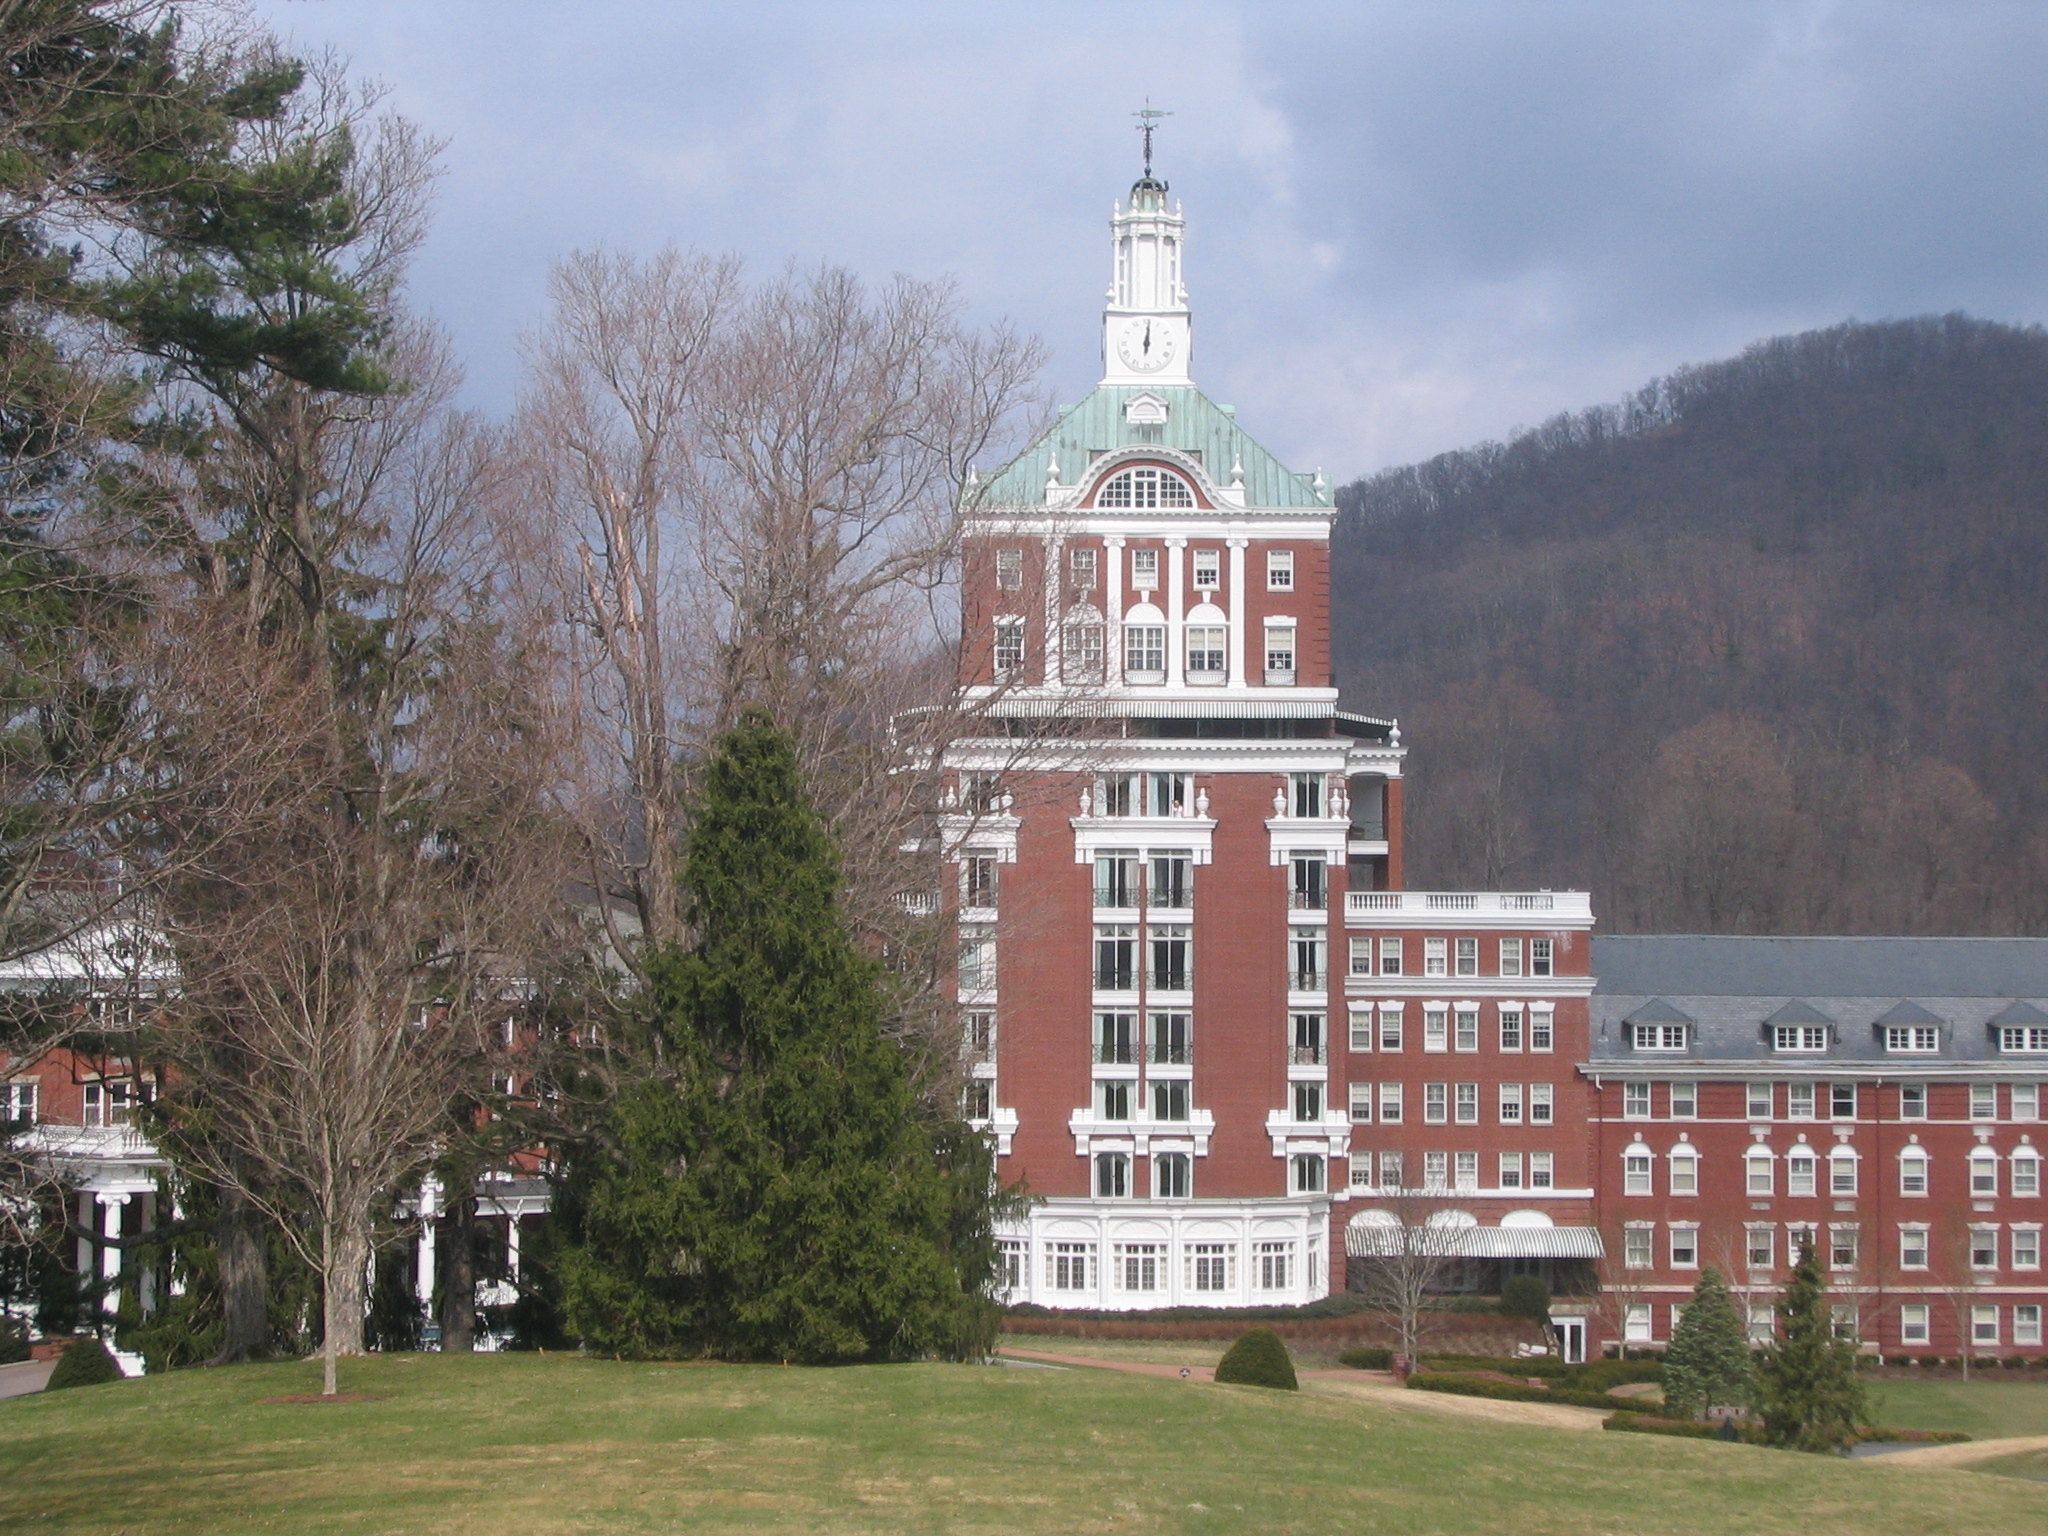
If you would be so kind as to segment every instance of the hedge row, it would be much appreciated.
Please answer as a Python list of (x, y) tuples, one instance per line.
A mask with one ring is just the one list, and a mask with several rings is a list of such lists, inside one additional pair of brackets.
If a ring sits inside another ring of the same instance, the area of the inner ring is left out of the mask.
[(1614, 1414), (1602, 1423), (1605, 1430), (1706, 1439), (1724, 1439), (1721, 1425), (1697, 1421), (1668, 1419), (1647, 1414), (1623, 1411)]
[(1514, 1358), (1494, 1358), (1475, 1356), (1432, 1355), (1423, 1358), (1424, 1369), (1452, 1371), (1495, 1371), (1517, 1377), (1540, 1377), (1584, 1390), (1604, 1391), (1626, 1384), (1661, 1382), (1662, 1362), (1654, 1360), (1606, 1360), (1569, 1364), (1552, 1357)]
[(1858, 1438), (1861, 1442), (1886, 1442), (1944, 1444), (1970, 1442), (1973, 1437), (1965, 1432), (1949, 1430), (1908, 1429), (1889, 1426), (1872, 1426), (1861, 1433)]
[(1637, 1413), (1652, 1411), (1648, 1405), (1638, 1408), (1600, 1392), (1567, 1388), (1557, 1389), (1497, 1380), (1490, 1377), (1455, 1373), (1425, 1372), (1410, 1377), (1407, 1384), (1410, 1389), (1509, 1401), (1544, 1403), (1597, 1408), (1612, 1412)]

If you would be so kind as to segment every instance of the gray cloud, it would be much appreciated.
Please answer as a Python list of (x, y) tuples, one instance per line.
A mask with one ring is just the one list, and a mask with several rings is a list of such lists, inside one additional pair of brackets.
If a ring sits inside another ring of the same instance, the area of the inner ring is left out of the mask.
[(1171, 109), (1160, 160), (1189, 212), (1199, 378), (1290, 461), (1345, 476), (1497, 434), (1786, 328), (1955, 308), (2030, 323), (2047, 309), (2048, 11), (2035, 4), (1578, 4), (1286, 5), (1133, 3), (748, 5), (441, 0), (272, 3), (264, 12), (305, 46), (335, 45), (392, 88), (392, 105), (450, 139), (438, 224), (417, 271), (416, 296), (454, 331), (479, 405), (502, 409), (517, 386), (516, 334), (541, 317), (547, 261), (575, 246), (689, 244), (743, 252), (758, 266), (832, 258), (872, 274), (956, 275), (976, 316), (1010, 316), (1054, 346), (1053, 385), (1070, 398), (1094, 379), (1107, 211), (1136, 168), (1128, 113), (1146, 97)]

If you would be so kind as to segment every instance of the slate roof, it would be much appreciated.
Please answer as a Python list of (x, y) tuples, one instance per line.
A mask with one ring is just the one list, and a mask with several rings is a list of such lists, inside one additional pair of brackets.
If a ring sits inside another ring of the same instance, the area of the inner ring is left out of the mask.
[[(1904, 938), (1762, 938), (1682, 935), (1594, 937), (1591, 1067), (1634, 1070), (1745, 1065), (1782, 1073), (1864, 1066), (1901, 1074), (1985, 1067), (2048, 1075), (2048, 1053), (2002, 1054), (1995, 1031), (1998, 1026), (2048, 1023), (2048, 939)], [(1830, 1023), (1831, 1047), (1824, 1055), (1772, 1051), (1769, 1026), (1776, 1023)], [(1635, 1050), (1628, 1022), (1676, 1022), (1681, 1017), (1694, 1024), (1689, 1050)], [(1883, 1025), (1936, 1024), (1942, 1029), (1938, 1054), (1893, 1053), (1884, 1049)]]
[[(1050, 462), (1057, 455), (1062, 485), (1077, 485), (1095, 454), (1146, 441), (1197, 455), (1208, 477), (1220, 488), (1231, 485), (1233, 463), (1242, 463), (1247, 510), (1330, 509), (1329, 490), (1316, 491), (1313, 475), (1292, 472), (1237, 424), (1232, 413), (1192, 386), (1102, 386), (1063, 410), (1054, 426), (996, 475), (989, 484), (985, 504), (990, 507), (1043, 506)], [(1132, 397), (1147, 392), (1167, 401), (1169, 419), (1151, 436), (1124, 420), (1124, 404)]]

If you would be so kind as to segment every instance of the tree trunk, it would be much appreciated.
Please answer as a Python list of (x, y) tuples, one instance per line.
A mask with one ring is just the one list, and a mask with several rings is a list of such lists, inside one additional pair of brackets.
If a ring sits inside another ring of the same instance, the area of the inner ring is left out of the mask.
[(225, 1337), (213, 1364), (237, 1363), (261, 1357), (269, 1353), (267, 1257), (259, 1217), (240, 1190), (230, 1185), (220, 1190), (221, 1208), (215, 1232)]
[(443, 1244), (441, 1320), (441, 1347), (444, 1352), (471, 1352), (474, 1347), (475, 1321), (475, 1194), (466, 1190), (460, 1198), (446, 1202), (439, 1226)]
[(323, 1256), (323, 1395), (334, 1395), (337, 1390), (338, 1357), (343, 1354), (360, 1355), (364, 1352), (365, 1271), (371, 1254), (366, 1233), (332, 1226), (326, 1235)]

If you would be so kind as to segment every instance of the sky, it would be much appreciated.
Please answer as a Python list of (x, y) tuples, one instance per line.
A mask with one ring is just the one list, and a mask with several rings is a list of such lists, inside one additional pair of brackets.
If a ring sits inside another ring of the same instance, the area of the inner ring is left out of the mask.
[(335, 50), (387, 88), (386, 104), (446, 141), (435, 226), (414, 270), (413, 301), (447, 327), (468, 370), (468, 403), (500, 413), (520, 390), (519, 337), (545, 322), (549, 262), (580, 248), (654, 252), (667, 244), (741, 254), (756, 273), (829, 260), (870, 276), (952, 277), (972, 320), (1007, 319), (1047, 343), (1049, 396), (1075, 400), (1100, 376), (1099, 310), (1109, 274), (1108, 215), (1140, 168), (1133, 110), (1164, 109), (1156, 165), (1186, 209), (1196, 380), (1291, 465), (1343, 480), (1513, 432), (1775, 334), (1837, 323), (1955, 310), (2030, 325), (2048, 316), (2048, 4), (2027, 3), (1792, 3), (1518, 0), (1234, 4), (1152, 0), (692, 4), (684, 0), (255, 0), (254, 10), (303, 51)]

